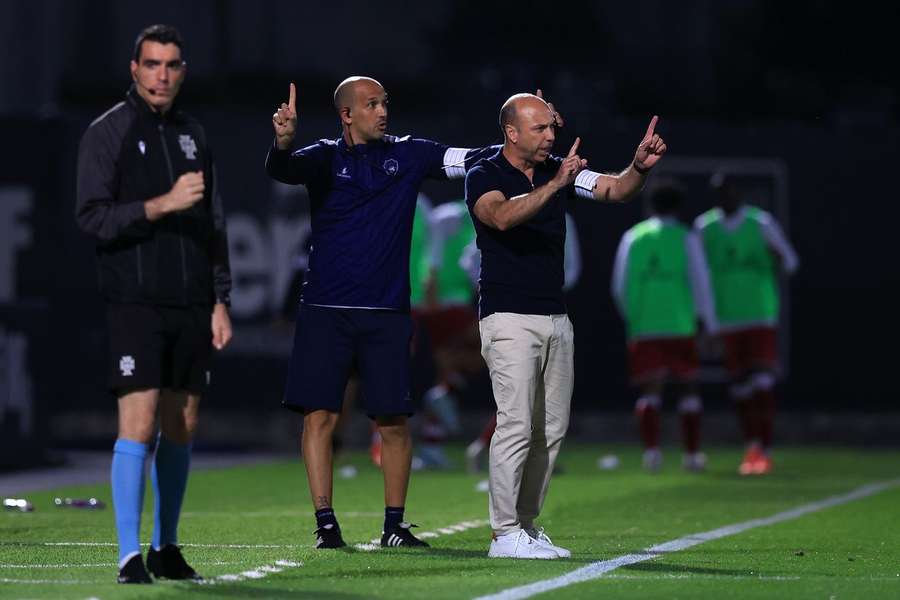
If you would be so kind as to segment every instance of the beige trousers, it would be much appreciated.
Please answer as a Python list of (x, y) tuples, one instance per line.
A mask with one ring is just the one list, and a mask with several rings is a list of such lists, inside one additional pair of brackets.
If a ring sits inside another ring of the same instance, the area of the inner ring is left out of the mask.
[(489, 465), (489, 504), (491, 527), (498, 536), (524, 528), (531, 528), (542, 507), (555, 461), (568, 426), (574, 379), (574, 334), (572, 325), (567, 315), (527, 315), (512, 313), (495, 313), (480, 321), (482, 354), (489, 369), (497, 411), (497, 426), (491, 442)]

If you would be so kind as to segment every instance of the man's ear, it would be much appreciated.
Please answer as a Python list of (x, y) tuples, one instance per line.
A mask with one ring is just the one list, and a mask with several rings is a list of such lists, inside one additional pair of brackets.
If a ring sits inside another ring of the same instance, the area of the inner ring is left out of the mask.
[(513, 144), (517, 143), (518, 133), (515, 127), (508, 123), (505, 127), (505, 131), (507, 139)]
[(351, 111), (350, 107), (343, 107), (340, 111), (340, 116), (342, 123), (349, 126), (352, 122)]

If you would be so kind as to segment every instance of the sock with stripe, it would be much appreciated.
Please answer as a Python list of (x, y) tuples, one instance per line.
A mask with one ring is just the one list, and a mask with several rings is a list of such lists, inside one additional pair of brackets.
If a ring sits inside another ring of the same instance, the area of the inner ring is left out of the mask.
[(658, 394), (646, 394), (637, 400), (635, 411), (642, 440), (645, 448), (658, 448), (660, 440), (660, 413), (661, 399)]
[(685, 450), (688, 454), (693, 454), (699, 451), (701, 431), (702, 403), (699, 396), (691, 394), (681, 398), (678, 408), (680, 415), (683, 442)]
[(771, 448), (773, 437), (776, 407), (776, 398), (773, 390), (761, 390), (756, 392), (756, 400), (760, 407), (760, 442), (765, 453)]

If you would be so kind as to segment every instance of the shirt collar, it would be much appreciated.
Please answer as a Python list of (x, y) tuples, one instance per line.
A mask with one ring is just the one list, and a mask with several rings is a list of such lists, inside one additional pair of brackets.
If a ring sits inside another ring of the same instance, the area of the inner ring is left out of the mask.
[(343, 135), (341, 135), (337, 140), (337, 147), (343, 151), (350, 151), (362, 154), (367, 154), (378, 148), (383, 147), (386, 143), (385, 139), (368, 142), (364, 144), (357, 144), (352, 147), (347, 143)]
[[(501, 147), (494, 156), (489, 159), (496, 162), (497, 165), (503, 170), (512, 173), (518, 173), (524, 175), (524, 172), (512, 165), (508, 160), (503, 153), (503, 148)], [(543, 162), (535, 163), (535, 171), (546, 170), (548, 167), (549, 158)]]
[(146, 101), (138, 92), (135, 84), (132, 84), (126, 94), (127, 99), (143, 117), (153, 119), (159, 122), (167, 122), (174, 121), (178, 113), (177, 99), (165, 114), (163, 114), (153, 110)]

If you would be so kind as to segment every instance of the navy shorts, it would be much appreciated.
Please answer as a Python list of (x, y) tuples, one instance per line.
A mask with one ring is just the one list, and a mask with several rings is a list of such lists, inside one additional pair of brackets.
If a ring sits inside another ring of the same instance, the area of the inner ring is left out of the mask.
[(362, 405), (368, 417), (385, 416), (412, 415), (414, 411), (410, 393), (410, 372), (409, 363), (412, 323), (409, 314), (396, 311), (321, 307), (304, 304), (300, 307), (283, 406), (298, 411), (309, 411), (321, 409), (340, 413), (346, 385), (351, 369), (355, 367), (361, 379)]

